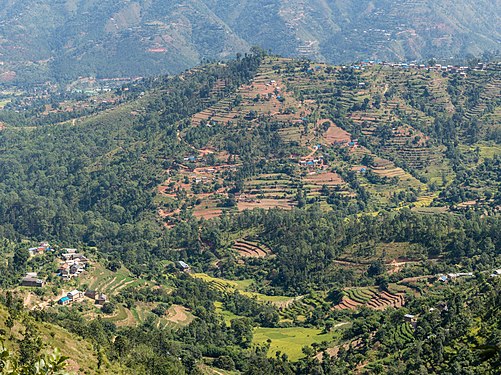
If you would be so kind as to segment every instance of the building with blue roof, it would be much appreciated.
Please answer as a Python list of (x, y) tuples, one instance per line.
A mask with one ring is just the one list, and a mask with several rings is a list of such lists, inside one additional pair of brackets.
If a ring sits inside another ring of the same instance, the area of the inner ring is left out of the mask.
[(62, 305), (65, 306), (63, 305), (68, 305), (71, 301), (69, 297), (67, 296), (66, 296), (62, 297), (62, 298), (58, 300), (58, 304)]

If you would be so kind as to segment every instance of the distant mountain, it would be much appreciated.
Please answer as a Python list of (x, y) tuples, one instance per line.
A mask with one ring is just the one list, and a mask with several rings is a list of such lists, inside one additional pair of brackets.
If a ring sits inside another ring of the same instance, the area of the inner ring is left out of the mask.
[(499, 50), (501, 42), (501, 5), (499, 0), (461, 0), (453, 2), (442, 0), (308, 0), (140, 0), (136, 1), (86, 0), (0, 0), (0, 81), (13, 80), (32, 82), (37, 80), (73, 78), (83, 75), (112, 76), (150, 75), (160, 73), (174, 73), (196, 64), (205, 58), (214, 59), (227, 58), (256, 45), (282, 55), (304, 56), (336, 63), (352, 61), (358, 59), (421, 60), (433, 57), (446, 58)]

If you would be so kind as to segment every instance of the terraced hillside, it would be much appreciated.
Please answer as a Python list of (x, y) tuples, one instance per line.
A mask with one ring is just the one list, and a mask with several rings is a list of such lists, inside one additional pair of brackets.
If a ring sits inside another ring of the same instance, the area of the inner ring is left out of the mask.
[(271, 249), (267, 246), (263, 244), (258, 243), (244, 240), (236, 241), (232, 248), (234, 250), (242, 257), (264, 257), (272, 253)]
[(365, 306), (377, 310), (383, 310), (389, 307), (400, 308), (405, 304), (404, 294), (400, 293), (393, 294), (387, 291), (378, 291), (372, 288), (366, 288), (362, 289), (349, 289), (345, 290), (345, 294), (342, 298), (341, 302), (334, 307), (334, 309), (355, 309), (361, 306)]
[[(170, 227), (183, 220), (186, 211), (198, 218), (210, 219), (228, 213), (258, 208), (268, 209), (275, 208), (287, 209), (317, 203), (327, 210), (336, 205), (350, 205), (361, 199), (371, 208), (413, 206), (420, 209), (439, 204), (435, 200), (439, 194), (454, 179), (457, 168), (451, 161), (451, 141), (470, 146), (493, 144), (498, 130), (497, 116), (501, 103), (500, 91), (501, 69), (495, 64), (478, 68), (454, 68), (389, 65), (367, 63), (360, 66), (340, 67), (276, 57), (266, 57), (252, 80), (233, 91), (226, 90), (223, 80), (215, 81), (211, 92), (219, 101), (191, 117), (189, 128), (183, 126), (177, 137), (189, 148), (179, 163), (165, 171), (167, 178), (158, 188), (158, 210), (166, 225)], [(500, 150), (494, 146), (491, 157)]]

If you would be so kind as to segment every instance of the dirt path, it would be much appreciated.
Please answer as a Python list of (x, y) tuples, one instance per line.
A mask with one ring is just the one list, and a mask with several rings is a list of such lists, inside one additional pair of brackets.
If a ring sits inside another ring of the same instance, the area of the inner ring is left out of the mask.
[(404, 269), (405, 266), (409, 264), (410, 265), (417, 264), (420, 262), (416, 261), (408, 261), (398, 262), (394, 260), (387, 265), (392, 268), (388, 270), (388, 273), (391, 274), (397, 273)]
[(303, 300), (302, 299), (306, 296), (299, 296), (290, 299), (286, 301), (276, 302), (271, 303), (276, 306), (278, 308), (285, 309), (289, 307), (290, 307), (290, 305), (297, 301)]
[(342, 260), (333, 260), (332, 263), (340, 264), (344, 265), (353, 266), (361, 266), (370, 264), (369, 262), (365, 263), (356, 262), (352, 261)]
[(107, 291), (107, 288), (115, 282), (117, 278), (117, 276), (114, 276), (116, 277), (112, 277), (114, 278), (110, 280), (112, 281), (107, 282), (100, 287), (101, 290), (103, 291)]
[(410, 282), (414, 282), (422, 280), (427, 280), (425, 279), (436, 277), (435, 275), (424, 275), (426, 276), (411, 277), (402, 279), (397, 283)]
[(119, 286), (115, 289), (114, 288), (113, 294), (117, 294), (120, 291), (125, 288), (129, 285), (135, 282), (137, 280), (131, 280)]
[(29, 306), (31, 303), (32, 298), (32, 294), (30, 293), (28, 293), (25, 297), (23, 303), (25, 307), (29, 307)]
[[(132, 326), (136, 325), (136, 321), (130, 309), (124, 308), (124, 310), (126, 314), (127, 317), (125, 319), (118, 321), (117, 321), (114, 323), (118, 326)], [(119, 314), (118, 312), (117, 315)]]
[(313, 156), (318, 150), (318, 148), (316, 147), (309, 147), (311, 151), (312, 152), (303, 158), (307, 159), (311, 159)]

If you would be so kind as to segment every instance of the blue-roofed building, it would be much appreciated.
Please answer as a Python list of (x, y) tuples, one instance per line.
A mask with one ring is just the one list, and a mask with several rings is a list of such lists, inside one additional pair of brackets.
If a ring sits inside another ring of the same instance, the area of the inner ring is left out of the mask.
[(58, 300), (58, 304), (62, 305), (65, 306), (63, 305), (68, 305), (71, 301), (69, 297), (67, 296), (65, 296)]

